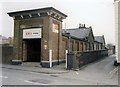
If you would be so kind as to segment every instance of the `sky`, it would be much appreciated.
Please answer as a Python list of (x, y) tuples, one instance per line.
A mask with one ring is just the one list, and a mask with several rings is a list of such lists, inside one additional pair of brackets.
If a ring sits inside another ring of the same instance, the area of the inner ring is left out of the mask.
[(53, 7), (58, 10), (62, 12), (68, 16), (67, 18), (63, 20), (63, 24), (62, 26), (63, 30), (65, 28), (69, 29), (70, 28), (78, 28), (80, 23), (82, 24), (86, 24), (87, 27), (92, 26), (93, 32), (95, 37), (96, 36), (100, 36), (104, 35), (106, 43), (110, 43), (115, 44), (115, 24), (114, 7), (114, 0), (12, 0), (12, 3), (11, 0), (4, 0), (0, 2), (0, 11), (3, 11), (1, 12), (0, 13), (0, 18), (3, 20), (0, 20), (0, 26), (2, 26), (0, 32), (3, 36), (9, 37), (13, 37), (14, 33), (14, 23), (13, 18), (9, 17), (7, 13), (10, 12), (26, 10), (32, 9), (36, 9), (46, 7)]

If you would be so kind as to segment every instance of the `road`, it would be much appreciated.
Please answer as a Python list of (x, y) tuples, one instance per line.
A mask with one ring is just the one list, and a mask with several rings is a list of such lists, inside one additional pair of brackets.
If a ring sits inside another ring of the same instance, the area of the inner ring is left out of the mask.
[[(81, 69), (80, 71), (76, 72), (76, 71), (62, 75), (62, 76), (66, 78), (70, 78), (80, 80), (87, 81), (94, 85), (94, 84), (101, 85), (118, 85), (118, 71), (117, 73), (118, 67), (113, 66), (114, 61), (115, 57), (115, 55), (107, 57), (106, 58), (101, 60), (94, 63), (92, 63)], [(88, 82), (87, 85), (90, 85)], [(83, 83), (82, 85), (84, 85)]]
[(118, 78), (117, 67), (114, 67), (113, 64), (115, 55), (111, 56), (88, 65), (83, 68), (82, 68), (78, 71), (74, 71), (70, 70), (68, 73), (58, 74), (49, 74), (39, 73), (31, 72), (27, 71), (15, 70), (4, 68), (2, 70), (2, 75), (0, 74), (1, 75), (0, 78), (2, 78), (2, 84), (5, 85), (118, 85)]

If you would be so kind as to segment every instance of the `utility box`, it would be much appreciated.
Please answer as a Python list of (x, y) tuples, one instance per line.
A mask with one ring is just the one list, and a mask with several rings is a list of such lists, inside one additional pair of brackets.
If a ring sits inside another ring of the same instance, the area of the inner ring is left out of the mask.
[(79, 70), (79, 66), (80, 54), (75, 54), (74, 52), (75, 58), (73, 60), (73, 70), (77, 71), (76, 70), (78, 71)]
[(71, 69), (75, 70), (78, 70), (78, 60), (76, 58), (76, 54), (74, 53), (68, 53), (67, 56), (67, 69), (69, 70), (73, 70)]
[(73, 53), (68, 53), (67, 56), (67, 69), (69, 70), (73, 69), (73, 59), (75, 58), (75, 54)]

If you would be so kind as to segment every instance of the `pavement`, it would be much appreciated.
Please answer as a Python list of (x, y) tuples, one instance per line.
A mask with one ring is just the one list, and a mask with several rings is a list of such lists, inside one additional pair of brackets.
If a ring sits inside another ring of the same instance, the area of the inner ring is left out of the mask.
[(2, 66), (0, 66), (1, 68), (5, 68), (9, 69), (18, 70), (27, 71), (39, 73), (50, 74), (59, 74), (66, 73), (69, 71), (64, 68), (64, 64), (58, 65), (58, 68), (57, 66), (50, 68), (44, 68), (36, 66), (28, 66), (24, 64), (25, 65), (12, 65), (6, 64), (2, 64)]

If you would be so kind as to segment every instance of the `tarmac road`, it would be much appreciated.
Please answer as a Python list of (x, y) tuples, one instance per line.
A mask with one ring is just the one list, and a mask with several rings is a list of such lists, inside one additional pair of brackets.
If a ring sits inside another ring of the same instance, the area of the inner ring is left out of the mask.
[(111, 55), (113, 56), (109, 56), (103, 59), (96, 62), (90, 64), (81, 69), (81, 70), (68, 73), (67, 73), (63, 75), (60, 76), (63, 76), (65, 78), (70, 78), (79, 80), (90, 81), (91, 83), (93, 82), (98, 85), (118, 85), (118, 67), (113, 66), (114, 61), (115, 57), (115, 55)]
[(55, 74), (56, 75), (52, 74), (53, 75), (49, 74), (44, 74), (32, 72), (24, 71), (13, 70), (7, 69), (3, 69), (2, 82), (3, 80), (2, 84), (5, 85), (74, 85), (89, 84), (94, 84), (96, 83), (82, 80), (76, 80), (71, 78), (67, 78), (61, 77), (60, 76)]

